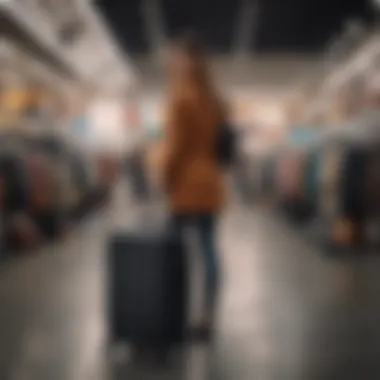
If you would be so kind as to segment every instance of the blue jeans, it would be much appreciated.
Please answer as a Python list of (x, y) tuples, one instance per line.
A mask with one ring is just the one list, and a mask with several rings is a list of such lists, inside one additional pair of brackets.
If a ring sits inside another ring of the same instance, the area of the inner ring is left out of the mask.
[(217, 251), (215, 234), (216, 230), (216, 215), (210, 214), (176, 214), (172, 216), (171, 223), (172, 233), (174, 233), (177, 238), (184, 239), (184, 230), (188, 227), (195, 228), (199, 237), (205, 270), (206, 276), (206, 295), (205, 299), (206, 305), (206, 312), (211, 314), (214, 312), (219, 280), (219, 260)]

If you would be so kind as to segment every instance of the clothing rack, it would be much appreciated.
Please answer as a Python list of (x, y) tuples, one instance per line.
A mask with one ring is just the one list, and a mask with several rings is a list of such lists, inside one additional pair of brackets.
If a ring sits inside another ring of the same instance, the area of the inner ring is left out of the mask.
[[(365, 230), (372, 222), (380, 227), (380, 199), (378, 194), (380, 166), (380, 110), (375, 109), (365, 113), (349, 123), (324, 130), (301, 144), (294, 144), (290, 138), (256, 162), (260, 174), (256, 179), (261, 182), (254, 187), (262, 190), (258, 197), (266, 201), (269, 194), (274, 210), (281, 211), (282, 215), (292, 215), (289, 220), (297, 220), (303, 228), (317, 224), (319, 229), (324, 231), (323, 235), (326, 240), (338, 238), (339, 223), (346, 223), (350, 236), (344, 246), (354, 245), (367, 239)], [(298, 158), (291, 155), (299, 154)]]

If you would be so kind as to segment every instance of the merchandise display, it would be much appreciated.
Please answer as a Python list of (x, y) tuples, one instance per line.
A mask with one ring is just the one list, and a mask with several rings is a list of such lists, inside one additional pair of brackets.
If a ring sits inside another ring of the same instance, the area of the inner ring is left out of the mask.
[[(4, 199), (1, 203), (2, 225), (2, 259), (30, 252), (54, 241), (65, 238), (66, 232), (80, 223), (85, 216), (96, 210), (105, 202), (105, 187), (110, 186), (110, 175), (114, 166), (109, 164), (101, 166), (97, 164), (98, 158), (83, 150), (77, 141), (85, 139), (87, 120), (84, 112), (86, 99), (79, 89), (75, 89), (75, 100), (71, 93), (62, 89), (60, 80), (49, 74), (39, 64), (36, 71), (35, 62), (16, 50), (14, 55), (10, 55), (6, 63), (6, 74), (0, 76), (0, 181), (4, 190)], [(73, 131), (69, 129), (74, 125)]]
[(361, 51), (353, 58), (353, 62), (363, 62), (363, 66), (344, 61), (345, 71), (351, 75), (342, 76), (339, 70), (328, 78), (324, 84), (313, 94), (315, 101), (308, 97), (308, 103), (317, 105), (320, 125), (316, 125), (315, 111), (308, 116), (301, 111), (305, 108), (293, 99), (287, 110), (288, 119), (287, 136), (262, 159), (255, 162), (261, 175), (255, 178), (259, 183), (255, 187), (260, 189), (261, 199), (267, 201), (269, 196), (274, 210), (278, 210), (290, 220), (297, 223), (298, 227), (308, 231), (318, 243), (328, 244), (336, 248), (357, 249), (365, 247), (371, 250), (380, 243), (380, 191), (379, 173), (380, 155), (380, 105), (379, 100), (380, 88), (377, 84), (376, 58), (379, 52), (365, 51), (365, 60)]
[(279, 208), (289, 218), (305, 226), (305, 222), (316, 223), (323, 227), (325, 239), (334, 244), (352, 247), (371, 243), (366, 231), (380, 225), (378, 172), (379, 158), (378, 153), (380, 146), (380, 118), (376, 128), (368, 122), (366, 115), (362, 115), (355, 123), (345, 127), (341, 127), (335, 135), (328, 133), (319, 137), (314, 143), (304, 144), (302, 146), (289, 144), (281, 147), (281, 152), (275, 152), (262, 163), (257, 163), (263, 166), (262, 171), (262, 194), (265, 199), (271, 194)]
[[(0, 136), (1, 141), (0, 174), (5, 187), (5, 199), (3, 212), (5, 228), (9, 230), (5, 235), (6, 242), (4, 249), (9, 252), (22, 251), (28, 248), (34, 248), (36, 241), (31, 246), (20, 238), (18, 223), (14, 224), (13, 220), (18, 215), (24, 215), (39, 233), (38, 244), (62, 237), (66, 226), (76, 222), (85, 214), (97, 207), (96, 203), (88, 204), (87, 199), (92, 197), (104, 183), (97, 181), (92, 183), (91, 178), (93, 169), (86, 158), (78, 151), (68, 146), (57, 138), (53, 136), (11, 136), (7, 134)], [(82, 210), (84, 202), (89, 206), (78, 215), (77, 209)]]

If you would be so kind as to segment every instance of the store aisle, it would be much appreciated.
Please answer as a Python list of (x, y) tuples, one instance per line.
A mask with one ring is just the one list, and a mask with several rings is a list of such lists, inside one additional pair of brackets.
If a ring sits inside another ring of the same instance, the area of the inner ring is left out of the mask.
[(224, 253), (226, 273), (225, 296), (221, 313), (220, 342), (220, 363), (225, 363), (225, 369), (220, 368), (220, 378), (224, 378), (265, 379), (346, 379), (371, 378), (380, 371), (380, 366), (377, 361), (380, 353), (380, 331), (377, 321), (380, 311), (379, 292), (380, 280), (376, 274), (380, 268), (380, 260), (376, 257), (365, 257), (330, 259), (322, 252), (307, 245), (296, 232), (258, 211), (249, 213), (240, 211), (225, 220)]
[[(218, 339), (213, 348), (198, 346), (189, 347), (186, 366), (187, 379), (260, 379), (265, 380), (300, 379), (324, 380), (340, 378), (357, 379), (360, 374), (366, 374), (366, 378), (380, 370), (377, 360), (380, 353), (380, 330), (376, 321), (380, 313), (380, 303), (377, 295), (380, 288), (380, 280), (376, 274), (380, 267), (380, 257), (330, 257), (319, 249), (311, 246), (294, 230), (262, 210), (236, 205), (225, 214), (220, 227), (220, 246), (223, 258), (224, 276), (223, 294), (219, 316)], [(195, 280), (193, 310), (196, 318), (200, 295), (199, 290), (202, 279), (199, 274)], [(192, 244), (192, 268), (199, 266), (196, 244)], [(175, 371), (171, 378), (180, 378), (179, 372)], [(127, 375), (128, 370), (120, 373), (120, 379)]]
[(103, 282), (104, 283), (103, 258), (106, 220), (103, 216), (93, 218), (75, 232), (66, 243), (47, 248), (33, 255), (8, 262), (1, 268), (0, 283), (0, 352), (0, 378), (9, 380), (30, 379), (84, 380), (89, 379), (104, 379), (103, 372), (104, 368), (103, 349), (105, 339)]
[[(334, 260), (311, 248), (294, 232), (261, 211), (236, 206), (227, 212), (220, 226), (220, 244), (223, 255), (224, 282), (217, 339), (213, 347), (197, 346), (188, 347), (184, 363), (168, 373), (145, 373), (143, 379), (216, 379), (301, 380), (366, 379), (379, 378), (380, 330), (378, 323), (380, 312), (380, 279), (377, 273), (380, 267), (380, 259), (376, 257)], [(146, 215), (148, 208), (136, 209), (128, 199), (126, 189), (121, 187), (116, 190), (113, 206), (87, 223), (66, 244), (39, 255), (9, 264), (2, 269), (0, 277), (0, 377), (9, 380), (27, 379), (34, 380), (68, 380), (127, 379), (142, 378), (140, 373), (133, 372), (127, 364), (109, 373), (106, 366), (105, 291), (105, 244), (109, 231), (133, 226), (137, 218)], [(199, 288), (195, 293), (194, 304), (199, 304)], [(201, 278), (198, 272), (196, 282), (199, 286)], [(192, 256), (197, 257), (194, 247)]]

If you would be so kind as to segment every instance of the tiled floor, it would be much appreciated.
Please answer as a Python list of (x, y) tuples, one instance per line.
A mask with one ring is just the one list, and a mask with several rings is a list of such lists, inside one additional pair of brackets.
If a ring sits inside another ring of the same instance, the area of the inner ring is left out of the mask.
[[(223, 294), (219, 316), (218, 337), (213, 347), (188, 347), (186, 363), (169, 373), (135, 374), (126, 366), (119, 371), (107, 371), (105, 349), (106, 336), (104, 307), (105, 293), (105, 243), (108, 233), (117, 229), (131, 228), (137, 219), (148, 220), (159, 211), (148, 207), (137, 210), (128, 199), (125, 188), (120, 187), (116, 192), (113, 206), (99, 217), (94, 218), (65, 244), (48, 250), (37, 256), (10, 263), (2, 268), (0, 274), (0, 380), (44, 380), (153, 379), (164, 379), (321, 380), (370, 380), (380, 378), (380, 259), (375, 257), (360, 257), (355, 260), (333, 260), (307, 245), (299, 236), (261, 211), (236, 206), (227, 212), (220, 225), (220, 245), (223, 262)], [(194, 305), (199, 303), (199, 289), (194, 292)], [(198, 274), (196, 282), (201, 282)]]

